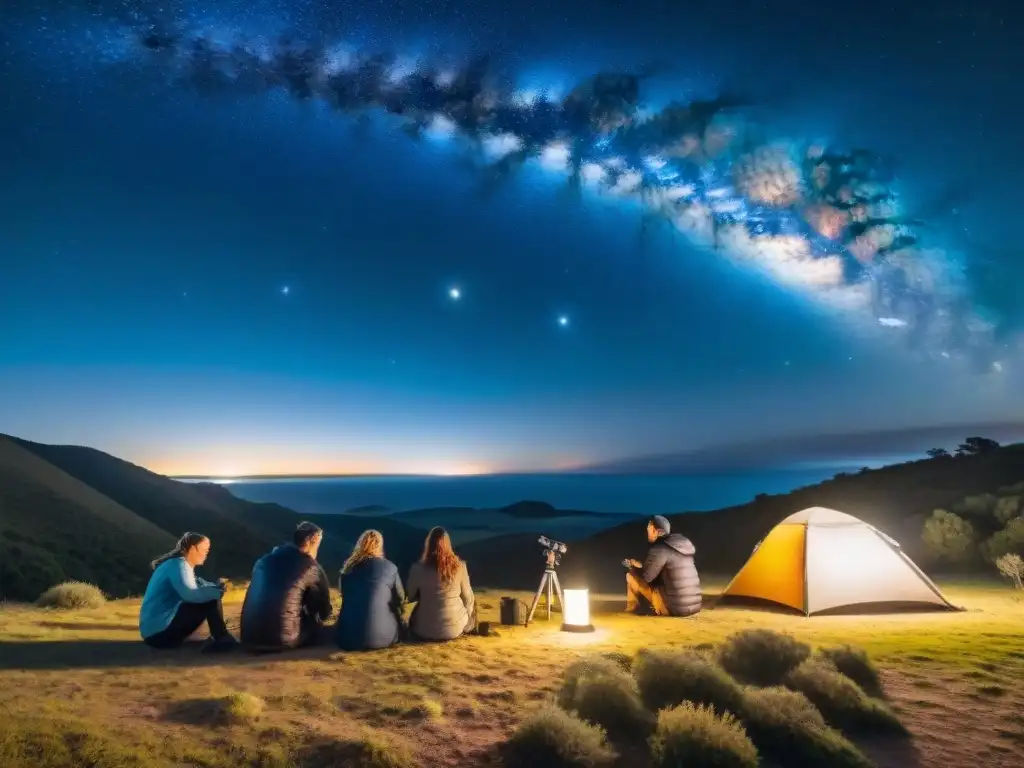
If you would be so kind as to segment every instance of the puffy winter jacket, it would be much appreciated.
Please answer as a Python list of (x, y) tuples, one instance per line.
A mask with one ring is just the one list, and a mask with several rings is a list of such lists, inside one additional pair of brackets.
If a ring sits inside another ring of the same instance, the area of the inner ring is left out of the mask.
[(266, 650), (293, 648), (301, 643), (303, 629), (328, 619), (332, 611), (329, 582), (325, 572), (315, 559), (304, 553), (291, 543), (276, 548), (256, 562), (242, 608), (241, 623), (241, 639), (244, 644), (255, 649)]
[(696, 613), (701, 609), (702, 595), (699, 577), (694, 560), (695, 548), (691, 541), (680, 534), (669, 534), (658, 539), (650, 548), (643, 567), (642, 577), (645, 582), (661, 588), (667, 606), (672, 616), (688, 616)]
[(342, 594), (342, 604), (335, 630), (335, 643), (344, 650), (367, 650), (389, 647), (398, 641), (405, 595), (397, 567), (391, 562), (379, 556), (359, 563), (348, 573), (342, 573), (340, 577), (340, 587)]
[(437, 569), (421, 562), (415, 562), (411, 567), (407, 585), (409, 601), (417, 603), (410, 619), (410, 629), (418, 637), (424, 640), (437, 641), (451, 640), (461, 635), (470, 623), (475, 601), (466, 565), (464, 561), (449, 584), (441, 584)]

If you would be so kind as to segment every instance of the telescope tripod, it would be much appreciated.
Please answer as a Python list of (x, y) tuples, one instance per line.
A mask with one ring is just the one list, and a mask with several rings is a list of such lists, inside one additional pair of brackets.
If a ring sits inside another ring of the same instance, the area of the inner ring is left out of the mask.
[(557, 593), (560, 610), (564, 613), (564, 605), (562, 589), (553, 565), (549, 562), (546, 567), (528, 613), (524, 626), (528, 626), (532, 620), (542, 594), (546, 594), (546, 605), (547, 619), (550, 620), (554, 593)]

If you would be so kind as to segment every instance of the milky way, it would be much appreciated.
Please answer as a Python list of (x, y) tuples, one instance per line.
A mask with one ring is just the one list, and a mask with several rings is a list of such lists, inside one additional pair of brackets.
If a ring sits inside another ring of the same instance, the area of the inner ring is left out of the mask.
[(486, 56), (453, 66), (392, 52), (371, 51), (316, 36), (266, 39), (240, 28), (210, 32), (200, 27), (124, 17), (116, 22), (121, 41), (116, 64), (159, 71), (177, 85), (213, 95), (281, 91), (300, 101), (319, 100), (340, 113), (354, 115), (373, 111), (391, 116), (397, 128), (418, 139), (446, 138), (464, 143), (477, 159), (482, 172), (503, 179), (529, 163), (565, 176), (572, 190), (615, 197), (674, 227), (693, 243), (757, 271), (833, 313), (899, 338), (918, 352), (939, 358), (966, 359), (983, 371), (1001, 371), (991, 316), (971, 295), (970, 285), (940, 244), (927, 242), (927, 223), (903, 216), (891, 169), (870, 151), (795, 141), (769, 141), (745, 113), (745, 100), (726, 96), (706, 101), (673, 102), (654, 112), (641, 108), (645, 73), (598, 72), (561, 97), (541, 89), (525, 90), (497, 74)]

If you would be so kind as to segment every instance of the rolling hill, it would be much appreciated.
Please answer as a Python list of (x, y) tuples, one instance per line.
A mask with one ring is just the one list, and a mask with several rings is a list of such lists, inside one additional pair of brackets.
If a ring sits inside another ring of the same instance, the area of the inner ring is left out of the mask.
[[(213, 545), (208, 563), (202, 568), (208, 577), (248, 578), (256, 558), (286, 539), (300, 520), (309, 519), (324, 527), (325, 539), (320, 558), (329, 573), (336, 573), (367, 521), (335, 515), (303, 515), (277, 504), (254, 503), (234, 497), (226, 488), (210, 483), (191, 484), (175, 481), (89, 447), (43, 445), (0, 434), (0, 598), (31, 600), (50, 585), (65, 579), (86, 579), (115, 596), (137, 594), (146, 586), (150, 560), (170, 548), (181, 534), (194, 529), (210, 537)], [(384, 535), (389, 556), (399, 563), (410, 563), (422, 548), (423, 532), (397, 521), (382, 519), (373, 523)]]
[[(45, 445), (0, 435), (0, 598), (29, 601), (55, 582), (67, 579), (88, 579), (115, 597), (139, 593), (147, 582), (149, 560), (169, 548), (186, 529), (210, 535), (214, 547), (204, 571), (208, 577), (247, 578), (256, 558), (286, 539), (300, 519), (311, 519), (326, 530), (320, 560), (333, 578), (360, 532), (370, 524), (384, 534), (387, 555), (405, 572), (422, 547), (424, 528), (437, 522), (437, 514), (359, 515), (301, 515), (279, 504), (247, 502), (216, 483), (181, 483), (91, 448)], [(897, 539), (912, 558), (921, 560), (921, 522), (934, 508), (951, 506), (970, 495), (989, 492), (1024, 480), (1024, 445), (1010, 445), (980, 455), (927, 459), (846, 475), (781, 496), (759, 496), (746, 504), (716, 511), (670, 515), (675, 529), (690, 537), (696, 545), (698, 567), (707, 573), (731, 574), (741, 566), (757, 542), (781, 519), (799, 509), (819, 505), (834, 507), (860, 517)], [(474, 584), (534, 590), (544, 569), (537, 534), (559, 535), (552, 529), (565, 522), (586, 520), (585, 513), (567, 513), (536, 501), (490, 512), (517, 520), (510, 534), (478, 539), (470, 529), (458, 549), (469, 565)], [(564, 584), (582, 583), (595, 590), (620, 590), (622, 583), (621, 558), (642, 556), (647, 546), (642, 521), (635, 519), (571, 543), (561, 569)], [(469, 526), (486, 524), (467, 513), (463, 522)]]

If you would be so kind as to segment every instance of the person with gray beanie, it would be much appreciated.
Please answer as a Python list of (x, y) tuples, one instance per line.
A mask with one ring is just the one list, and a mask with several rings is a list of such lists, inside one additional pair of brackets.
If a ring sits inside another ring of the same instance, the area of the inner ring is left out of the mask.
[(694, 560), (695, 548), (690, 540), (678, 533), (672, 535), (670, 522), (663, 516), (655, 515), (648, 520), (647, 535), (650, 546), (645, 561), (629, 560), (626, 578), (627, 591), (626, 610), (633, 613), (647, 611), (659, 616), (689, 616), (701, 611), (702, 595), (699, 577)]

